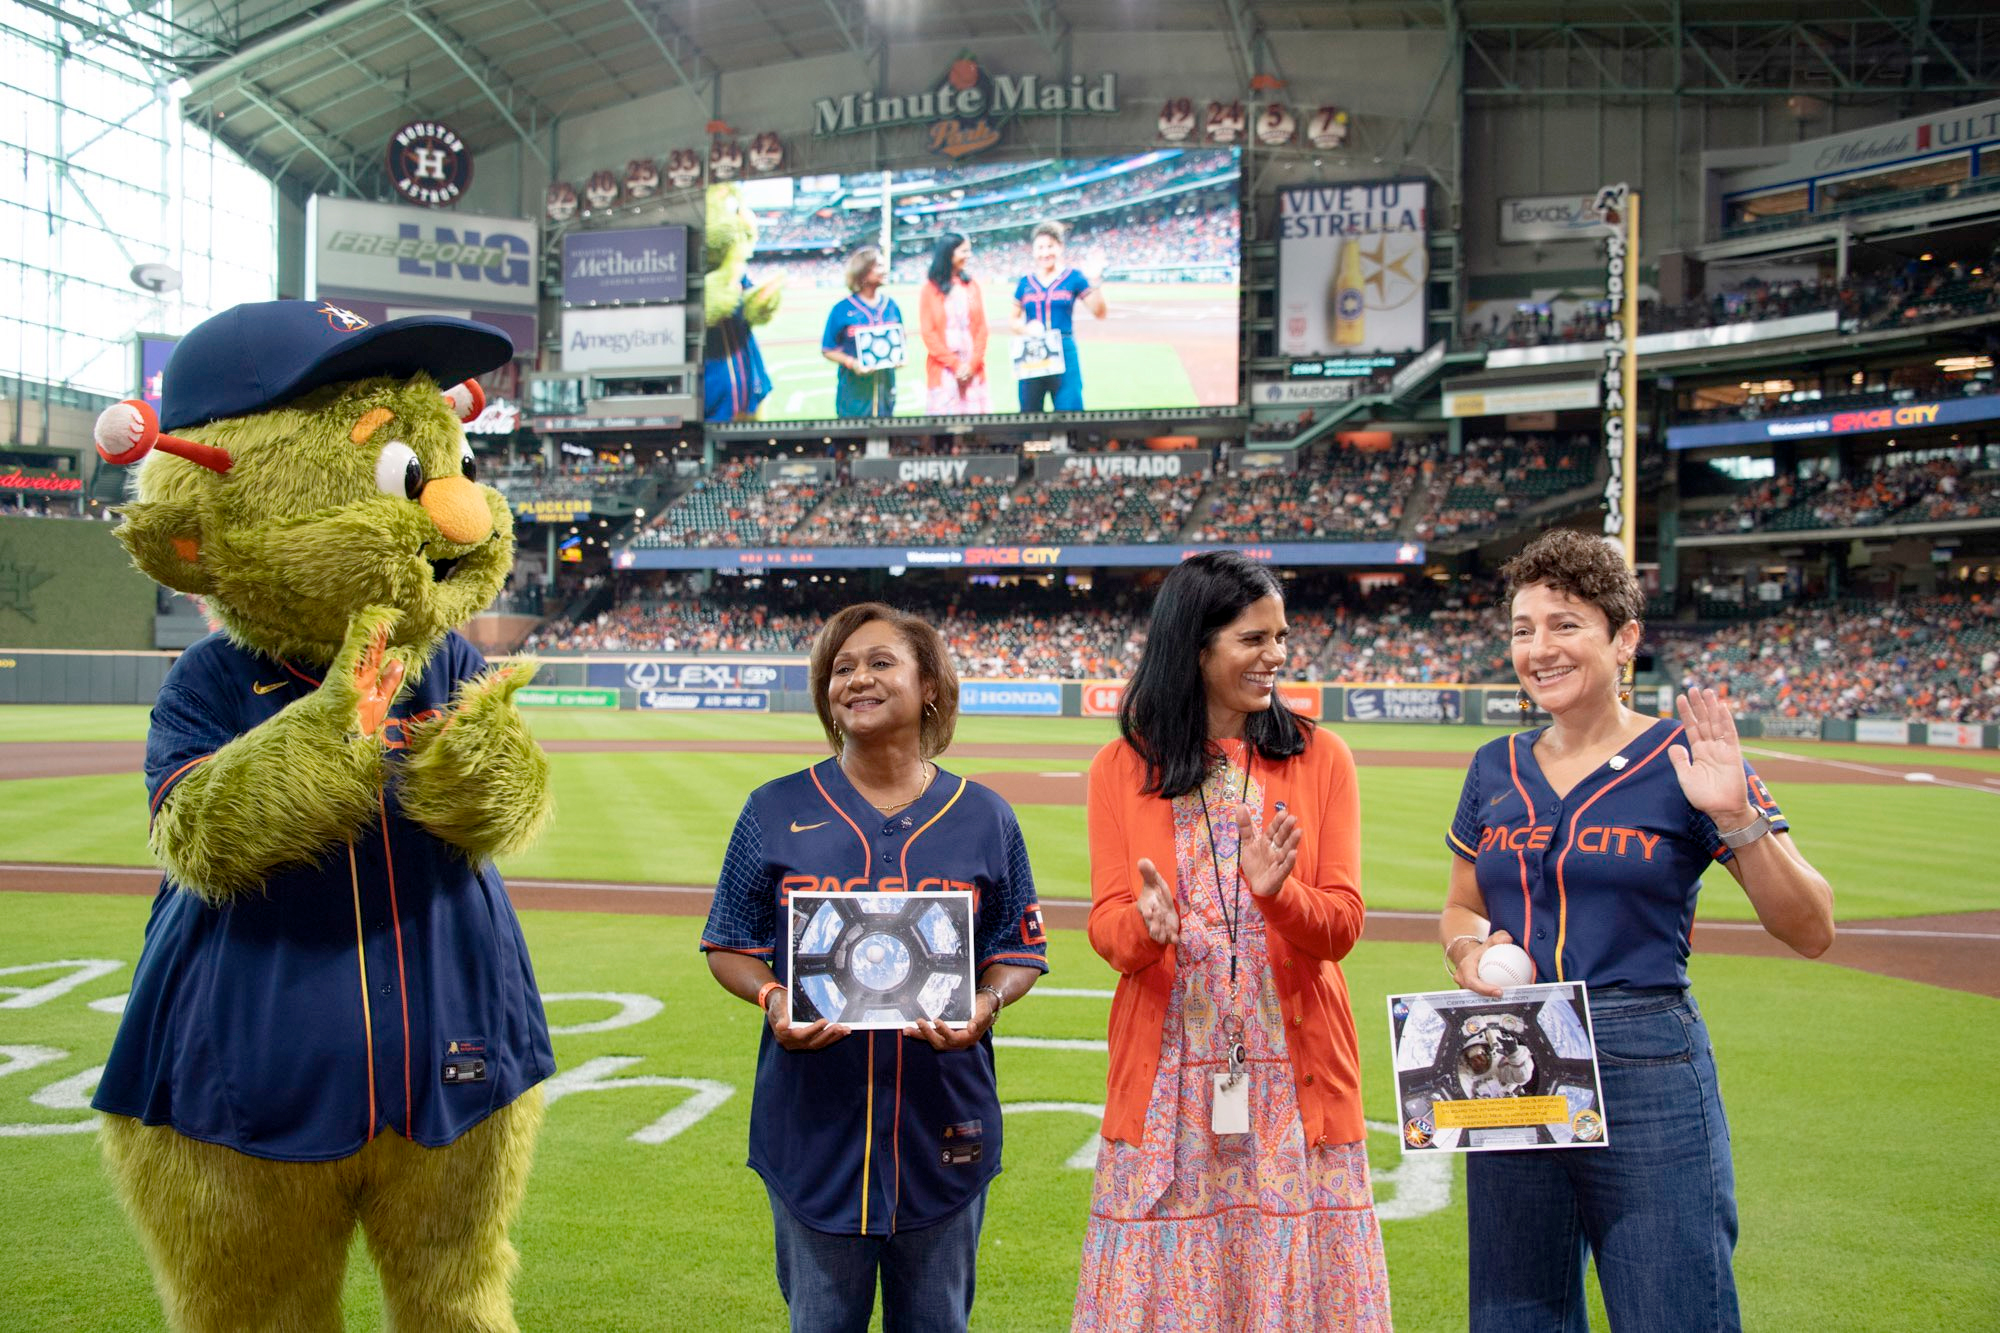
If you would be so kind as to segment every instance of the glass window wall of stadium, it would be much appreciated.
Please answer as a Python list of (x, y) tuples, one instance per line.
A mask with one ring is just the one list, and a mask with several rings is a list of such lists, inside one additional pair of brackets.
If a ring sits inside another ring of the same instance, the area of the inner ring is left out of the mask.
[[(273, 184), (198, 127), (183, 121), (169, 75), (149, 64), (136, 50), (165, 48), (170, 6), (139, 13), (84, 3), (65, 6), (70, 22), (24, 6), (10, 6), (0, 25), (0, 376), (74, 392), (124, 397), (137, 387), (132, 336), (140, 331), (179, 334), (216, 309), (274, 296), (276, 268), (275, 196)], [(180, 276), (178, 289), (155, 294), (137, 285), (132, 271), (141, 264), (164, 264)]]

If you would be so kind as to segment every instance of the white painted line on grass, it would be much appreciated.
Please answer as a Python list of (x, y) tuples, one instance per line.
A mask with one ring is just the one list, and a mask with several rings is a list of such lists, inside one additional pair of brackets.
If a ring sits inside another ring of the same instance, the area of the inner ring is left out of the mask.
[(1108, 1041), (1101, 1039), (1059, 1039), (995, 1035), (992, 1041), (997, 1046), (1052, 1050), (1108, 1052)]
[(1930, 783), (1935, 785), (1998, 794), (1981, 785), (1949, 779), (1941, 779), (1929, 774), (1919, 774), (1867, 764), (1803, 755), (1790, 751), (1778, 751), (1743, 745), (1742, 752), (1770, 758), (1830, 767), (1867, 774), (1871, 776)]

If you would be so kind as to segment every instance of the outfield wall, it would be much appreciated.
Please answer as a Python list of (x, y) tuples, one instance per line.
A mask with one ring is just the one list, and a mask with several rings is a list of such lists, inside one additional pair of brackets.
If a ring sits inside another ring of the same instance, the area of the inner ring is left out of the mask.
[[(633, 656), (544, 657), (536, 682), (521, 698), (524, 706), (616, 709), (660, 712), (813, 713), (806, 660), (790, 656)], [(1307, 716), (1348, 725), (1380, 722), (1515, 727), (1547, 721), (1540, 711), (1522, 712), (1517, 688), (1491, 685), (1287, 682), (1280, 687), (1290, 707)], [(150, 704), (176, 655), (170, 652), (56, 651), (0, 647), (0, 704)], [(1816, 719), (1750, 716), (1738, 720), (1744, 736), (1969, 749), (2000, 749), (2000, 724), (1886, 719)], [(972, 716), (1115, 718), (1124, 683), (1104, 680), (966, 680), (961, 681), (961, 714)], [(1641, 712), (1660, 715), (1672, 702), (1666, 686), (1639, 686), (1632, 703)]]
[(137, 569), (115, 536), (113, 525), (104, 522), (9, 515), (0, 518), (0, 653), (14, 648), (120, 650), (151, 649), (154, 645), (155, 584)]

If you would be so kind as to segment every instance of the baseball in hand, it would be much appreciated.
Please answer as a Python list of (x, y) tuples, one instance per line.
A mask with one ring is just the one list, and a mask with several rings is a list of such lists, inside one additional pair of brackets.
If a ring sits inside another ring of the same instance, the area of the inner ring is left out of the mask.
[(1504, 988), (1528, 985), (1533, 981), (1533, 965), (1525, 951), (1513, 943), (1501, 943), (1492, 946), (1482, 955), (1479, 966), (1479, 978), (1488, 984)]

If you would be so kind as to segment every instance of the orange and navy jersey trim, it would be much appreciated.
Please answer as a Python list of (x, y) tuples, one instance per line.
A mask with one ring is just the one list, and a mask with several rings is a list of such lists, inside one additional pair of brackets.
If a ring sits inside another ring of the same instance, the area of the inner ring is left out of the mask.
[(185, 775), (198, 766), (211, 760), (216, 756), (211, 752), (187, 761), (163, 780), (153, 797), (149, 809), (149, 819), (156, 818), (161, 804), (164, 799)]

